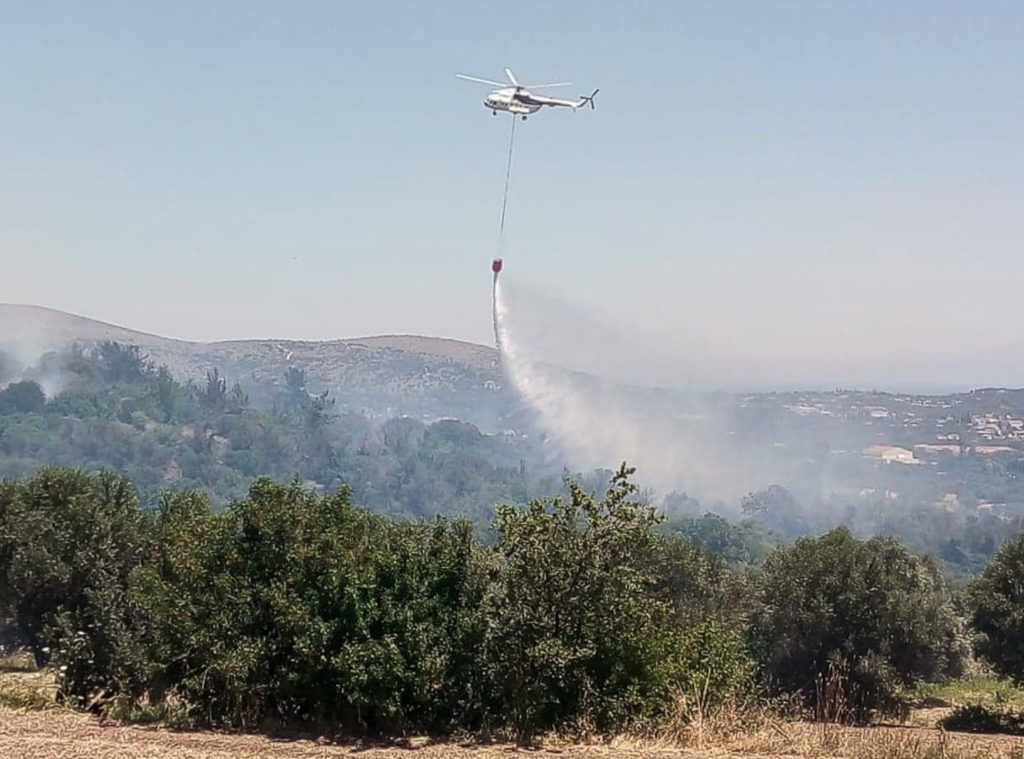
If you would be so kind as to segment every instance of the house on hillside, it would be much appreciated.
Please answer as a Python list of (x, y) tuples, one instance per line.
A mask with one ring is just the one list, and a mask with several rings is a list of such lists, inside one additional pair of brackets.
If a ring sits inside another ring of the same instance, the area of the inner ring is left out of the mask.
[(915, 453), (930, 454), (940, 454), (947, 453), (958, 456), (962, 454), (963, 450), (962, 446), (955, 444), (915, 444), (914, 449)]
[(899, 446), (883, 445), (872, 445), (862, 450), (862, 455), (868, 458), (880, 459), (886, 463), (897, 463), (912, 464), (918, 462), (911, 450)]
[(1008, 446), (992, 445), (977, 445), (972, 448), (972, 450), (975, 454), (986, 455), (1003, 454), (1007, 453), (1012, 454), (1018, 452), (1013, 448)]

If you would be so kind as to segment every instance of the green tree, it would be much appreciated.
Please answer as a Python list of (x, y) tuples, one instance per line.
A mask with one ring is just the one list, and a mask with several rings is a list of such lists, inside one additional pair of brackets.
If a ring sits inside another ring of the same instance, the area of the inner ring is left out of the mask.
[(28, 380), (12, 383), (0, 391), (0, 413), (40, 413), (45, 408), (46, 400), (45, 394), (39, 384), (34, 381)]
[(1019, 683), (1024, 683), (1024, 535), (1004, 543), (980, 578), (975, 581), (971, 589), (973, 627), (982, 635), (976, 647), (979, 654), (988, 661), (998, 673)]
[(849, 679), (842, 695), (845, 710), (856, 720), (866, 720), (876, 711), (891, 712), (901, 710), (900, 691), (922, 680), (930, 681), (961, 674), (968, 653), (962, 625), (937, 565), (914, 556), (892, 538), (859, 541), (845, 528), (838, 528), (819, 538), (799, 539), (793, 546), (776, 549), (765, 561), (760, 588), (760, 610), (755, 626), (764, 670), (776, 690), (799, 695), (812, 706), (818, 685), (832, 670)]
[(142, 381), (151, 372), (152, 368), (147, 358), (139, 346), (108, 341), (104, 341), (97, 346), (95, 352), (103, 377), (108, 381), (129, 383)]
[(700, 625), (707, 619), (725, 620), (734, 628), (744, 628), (753, 609), (752, 590), (745, 575), (734, 571), (723, 558), (712, 554), (689, 539), (675, 534), (660, 537), (650, 556), (651, 570), (656, 574), (659, 591), (672, 606), (676, 623), (687, 627)]
[(153, 382), (153, 394), (163, 422), (174, 422), (179, 420), (182, 411), (184, 398), (181, 386), (175, 379), (166, 365), (161, 365), (156, 372)]
[(337, 721), (350, 730), (446, 729), (479, 721), (482, 674), (479, 658), (484, 629), (480, 608), (486, 578), (467, 523), (438, 523), (430, 527), (396, 524), (351, 505), (347, 491), (321, 498), (299, 487), (258, 480), (245, 498), (218, 516), (200, 496), (183, 494), (165, 499), (158, 514), (154, 561), (136, 574), (132, 595), (152, 632), (153, 690), (158, 693), (175, 692), (197, 720), (213, 724), (258, 725), (269, 718), (279, 722)]
[(201, 394), (201, 401), (204, 407), (209, 411), (216, 414), (223, 413), (227, 405), (227, 384), (217, 368), (207, 371), (206, 381)]
[(227, 407), (229, 412), (237, 414), (249, 406), (249, 398), (243, 389), (240, 383), (235, 382), (232, 386), (227, 398)]
[(811, 533), (805, 513), (796, 499), (789, 491), (778, 485), (771, 485), (766, 489), (749, 493), (740, 500), (740, 511), (756, 524), (778, 532), (788, 537), (794, 537)]
[(307, 379), (305, 370), (299, 367), (289, 366), (284, 374), (285, 386), (284, 391), (286, 404), (293, 409), (302, 409), (308, 401), (309, 397), (307, 389)]
[(135, 646), (126, 596), (129, 576), (142, 561), (147, 531), (135, 489), (129, 481), (106, 471), (93, 477), (78, 471), (46, 468), (26, 482), (7, 481), (0, 485), (0, 590), (0, 617), (13, 618), (22, 638), (41, 666), (54, 658), (65, 667), (60, 689), (64, 695), (78, 698), (121, 689), (130, 675)]
[(637, 721), (665, 694), (672, 646), (664, 626), (670, 607), (656, 592), (657, 579), (649, 564), (658, 540), (652, 528), (659, 520), (652, 509), (632, 499), (637, 489), (628, 479), (632, 471), (624, 466), (614, 475), (606, 495), (599, 501), (570, 481), (568, 498), (532, 502), (528, 508), (500, 507), (495, 525), (500, 572), (488, 601), (490, 631), (488, 648), (491, 659), (493, 687), (521, 741), (528, 740), (537, 730), (569, 726), (579, 719), (591, 720), (598, 730), (611, 731)]
[(665, 530), (670, 533), (686, 537), (710, 553), (734, 564), (759, 564), (778, 541), (772, 544), (768, 534), (749, 525), (734, 525), (720, 516), (709, 512), (702, 516), (679, 519), (666, 523)]

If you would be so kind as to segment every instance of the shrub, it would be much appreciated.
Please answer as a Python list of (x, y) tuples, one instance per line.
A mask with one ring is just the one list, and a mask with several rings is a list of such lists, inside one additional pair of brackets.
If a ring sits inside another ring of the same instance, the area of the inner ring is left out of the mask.
[(671, 607), (656, 590), (656, 577), (649, 564), (657, 539), (652, 529), (659, 519), (651, 508), (632, 498), (637, 489), (627, 480), (631, 471), (623, 467), (613, 478), (608, 492), (599, 501), (570, 481), (568, 498), (534, 502), (527, 508), (500, 507), (496, 523), (499, 572), (488, 599), (488, 649), (494, 689), (520, 741), (528, 740), (536, 731), (585, 724), (600, 732), (619, 730), (658, 709), (667, 698), (674, 643), (667, 624)]
[(980, 578), (972, 585), (973, 626), (982, 635), (977, 644), (978, 653), (989, 662), (996, 672), (1012, 679), (1019, 684), (1024, 683), (1024, 647), (1020, 644), (1024, 637), (1024, 535), (1004, 544)]
[(946, 730), (962, 732), (1024, 735), (1024, 714), (1010, 709), (1001, 709), (979, 704), (960, 705), (950, 714), (943, 718), (940, 723), (941, 727)]
[(40, 666), (52, 660), (63, 668), (59, 694), (80, 703), (102, 691), (114, 692), (133, 687), (140, 674), (136, 671), (139, 649), (126, 593), (131, 573), (143, 560), (147, 529), (135, 490), (128, 480), (107, 472), (92, 476), (73, 470), (43, 469), (31, 480), (0, 484), (0, 584), (3, 602), (0, 617), (10, 617)]
[(334, 721), (351, 730), (447, 729), (479, 722), (482, 671), (473, 653), (482, 647), (483, 625), (480, 609), (485, 579), (469, 525), (439, 521), (431, 526), (394, 523), (350, 504), (347, 490), (322, 498), (295, 485), (283, 486), (259, 479), (246, 497), (218, 516), (196, 495), (166, 499), (157, 522), (158, 550), (153, 562), (136, 575), (133, 595), (152, 633), (152, 682), (157, 692), (175, 692), (196, 722), (250, 726), (274, 722)]
[(894, 540), (883, 538), (859, 541), (844, 527), (819, 538), (798, 540), (792, 547), (776, 549), (766, 560), (760, 586), (761, 607), (755, 627), (755, 639), (765, 673), (775, 691), (799, 695), (807, 706), (814, 704), (817, 684), (832, 668), (846, 677), (844, 713), (861, 722), (877, 711), (891, 713), (901, 711), (900, 691), (918, 682), (958, 675), (966, 664), (967, 649), (961, 624), (936, 565), (913, 556)]

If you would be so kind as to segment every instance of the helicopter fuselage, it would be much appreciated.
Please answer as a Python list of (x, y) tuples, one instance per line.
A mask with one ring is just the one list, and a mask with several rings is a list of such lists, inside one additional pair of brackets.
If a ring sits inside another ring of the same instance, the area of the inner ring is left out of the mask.
[(511, 87), (492, 91), (484, 100), (482, 104), (493, 112), (502, 111), (518, 115), (526, 115), (534, 113), (540, 110), (542, 104), (530, 102), (531, 98), (530, 93), (524, 90)]

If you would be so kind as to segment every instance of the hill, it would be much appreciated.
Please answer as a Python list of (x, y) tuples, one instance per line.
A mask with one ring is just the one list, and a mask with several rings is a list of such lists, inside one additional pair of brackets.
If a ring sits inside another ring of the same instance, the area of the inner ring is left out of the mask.
[(489, 347), (453, 340), (407, 335), (379, 336), (321, 341), (259, 339), (201, 343), (162, 337), (47, 308), (26, 305), (0, 304), (0, 348), (27, 366), (47, 351), (59, 351), (76, 342), (87, 346), (104, 340), (139, 346), (154, 363), (166, 365), (180, 381), (202, 381), (214, 367), (231, 381), (239, 381), (255, 401), (268, 398), (281, 384), (288, 368), (303, 369), (311, 392), (330, 391), (340, 410), (360, 411), (371, 417), (411, 416), (428, 421), (444, 418), (459, 418), (489, 430), (498, 429), (511, 410), (500, 369), (497, 351)]

